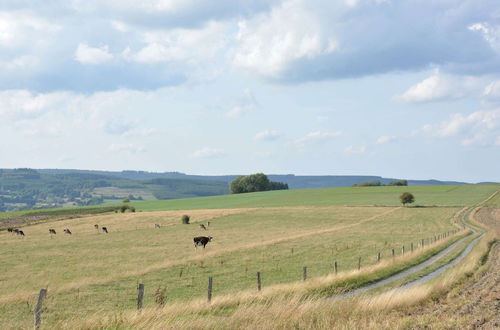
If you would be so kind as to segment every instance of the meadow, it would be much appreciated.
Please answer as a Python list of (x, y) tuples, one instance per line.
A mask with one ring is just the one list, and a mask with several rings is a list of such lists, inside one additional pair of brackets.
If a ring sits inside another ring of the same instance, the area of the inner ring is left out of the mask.
[[(392, 248), (400, 255), (402, 245), (409, 251), (410, 242), (417, 246), (417, 241), (457, 228), (453, 225), (454, 217), (465, 205), (473, 205), (485, 199), (498, 189), (498, 185), (461, 186), (389, 187), (315, 189), (296, 190), (180, 200), (133, 203), (140, 212), (102, 214), (31, 225), (23, 228), (27, 236), (23, 238), (0, 231), (0, 323), (3, 328), (27, 328), (32, 326), (33, 306), (39, 289), (48, 288), (49, 293), (45, 303), (44, 324), (49, 325), (99, 312), (111, 315), (135, 308), (137, 282), (146, 285), (145, 308), (156, 307), (154, 291), (164, 287), (167, 304), (206, 297), (207, 277), (214, 277), (214, 296), (225, 295), (256, 288), (255, 273), (261, 271), (264, 287), (301, 281), (302, 267), (307, 265), (309, 279), (332, 274), (332, 262), (337, 261), (341, 272), (357, 269), (359, 257), (363, 268), (375, 265), (377, 252), (381, 252), (383, 260), (390, 260)], [(414, 194), (420, 207), (400, 207), (398, 200), (399, 193), (408, 190)], [(192, 238), (199, 235), (209, 235), (215, 238), (205, 249), (194, 250)], [(182, 214), (191, 215), (191, 225), (181, 224)], [(96, 230), (94, 224), (108, 227), (109, 235)], [(208, 231), (202, 231), (197, 224), (210, 224)], [(55, 228), (57, 235), (49, 236), (48, 228)], [(71, 228), (72, 235), (63, 234), (63, 228)], [(153, 228), (157, 222), (162, 228)]]

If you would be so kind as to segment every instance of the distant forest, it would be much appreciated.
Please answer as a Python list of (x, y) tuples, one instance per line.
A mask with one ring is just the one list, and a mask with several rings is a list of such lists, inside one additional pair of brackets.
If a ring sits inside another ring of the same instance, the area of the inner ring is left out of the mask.
[[(94, 205), (108, 203), (119, 203), (122, 199), (139, 200), (171, 199), (218, 195), (230, 194), (229, 184), (240, 175), (205, 176), (197, 175), (189, 175), (177, 172), (166, 172), (160, 173), (141, 171), (123, 171), (119, 172), (63, 169), (39, 169), (20, 168), (16, 169), (0, 169), (0, 212), (33, 209)], [(376, 176), (306, 176), (284, 175), (267, 175), (270, 181), (282, 183), (291, 189), (330, 187), (346, 187), (363, 182), (379, 182), (382, 186), (398, 180)], [(434, 180), (408, 180), (407, 185), (460, 184), (464, 182), (445, 182)]]

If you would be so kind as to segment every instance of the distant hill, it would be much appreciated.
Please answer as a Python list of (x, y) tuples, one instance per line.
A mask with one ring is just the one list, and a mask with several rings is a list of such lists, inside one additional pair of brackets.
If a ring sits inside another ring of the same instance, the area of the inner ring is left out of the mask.
[[(79, 170), (71, 169), (34, 169), (0, 169), (0, 212), (33, 209), (93, 205), (107, 203), (118, 203), (125, 198), (132, 200), (159, 200), (229, 194), (229, 183), (239, 175), (223, 175), (217, 176), (191, 175), (178, 172), (112, 171)], [(349, 187), (357, 183), (371, 181), (380, 181), (383, 185), (398, 179), (376, 176), (300, 176), (291, 174), (285, 175), (268, 174), (269, 180), (287, 183), (290, 189), (340, 187)], [(408, 180), (408, 185), (441, 185), (464, 184), (464, 182), (430, 180)]]
[[(360, 182), (371, 181), (379, 181), (383, 184), (385, 184), (402, 178), (385, 178), (378, 176), (364, 176), (360, 175), (356, 176), (331, 175), (319, 176), (302, 176), (291, 174), (284, 175), (276, 174), (268, 174), (269, 180), (283, 182), (288, 184), (290, 189), (313, 188), (338, 187), (348, 187)], [(60, 171), (91, 173), (106, 175), (135, 180), (142, 180), (160, 178), (192, 179), (217, 181), (229, 183), (240, 175), (224, 175), (216, 176), (194, 175), (185, 174), (180, 172), (163, 172), (127, 171), (116, 172), (100, 171), (78, 170), (58, 170), (52, 169), (48, 170), (37, 170), (41, 173), (60, 173)], [(445, 185), (466, 184), (466, 182), (454, 181), (441, 181), (432, 179), (426, 180), (414, 180), (408, 179), (408, 185)]]

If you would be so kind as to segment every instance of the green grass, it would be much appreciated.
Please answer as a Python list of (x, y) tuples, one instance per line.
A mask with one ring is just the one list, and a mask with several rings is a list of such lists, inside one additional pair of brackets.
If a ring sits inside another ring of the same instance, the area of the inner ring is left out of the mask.
[[(27, 238), (22, 239), (4, 232), (1, 237), (0, 262), (4, 267), (0, 283), (0, 325), (12, 319), (26, 325), (30, 323), (32, 316), (27, 304), (33, 302), (38, 290), (43, 287), (49, 287), (48, 310), (43, 317), (50, 323), (62, 318), (104, 310), (111, 313), (134, 308), (137, 282), (143, 282), (146, 286), (145, 306), (154, 306), (153, 291), (159, 286), (166, 286), (168, 302), (205, 296), (207, 276), (214, 276), (214, 296), (255, 287), (255, 272), (261, 270), (264, 286), (301, 280), (303, 266), (308, 266), (309, 278), (332, 272), (332, 261), (337, 260), (341, 271), (356, 268), (358, 257), (362, 257), (362, 266), (376, 263), (376, 252), (381, 251), (384, 258), (389, 258), (392, 247), (398, 250), (404, 243), (409, 249), (409, 243), (453, 228), (449, 219), (459, 209), (453, 208), (319, 207), (306, 208), (274, 208), (226, 211), (222, 210), (191, 210), (193, 225), (180, 225), (181, 212), (151, 212), (104, 215), (33, 225), (26, 229)], [(194, 251), (191, 237), (201, 234), (196, 221), (208, 221), (212, 222), (208, 233), (216, 238), (205, 250)], [(98, 234), (93, 227), (94, 223), (109, 226), (110, 235)], [(56, 237), (50, 238), (46, 228), (55, 228), (58, 232)], [(62, 235), (62, 228), (71, 228), (73, 236)], [(163, 228), (154, 230), (153, 223), (161, 223)]]
[(468, 206), (473, 205), (485, 199), (494, 192), (500, 189), (500, 184), (485, 184), (483, 185), (457, 185), (435, 186), (373, 187), (325, 188), (287, 190), (241, 194), (225, 196), (217, 196), (161, 201), (150, 201), (134, 203), (138, 210), (169, 210), (192, 209), (233, 208), (258, 207), (303, 206), (342, 206), (376, 205), (395, 206), (400, 205), (399, 198), (400, 194), (407, 191), (412, 193), (417, 201), (412, 205), (427, 206)]
[[(26, 235), (24, 239), (6, 232), (0, 232), (0, 323), (6, 327), (31, 327), (33, 304), (40, 288), (48, 287), (49, 291), (43, 320), (49, 325), (68, 318), (81, 317), (99, 311), (112, 314), (135, 308), (137, 282), (146, 284), (145, 308), (155, 306), (153, 291), (160, 286), (167, 287), (167, 302), (188, 300), (205, 296), (208, 275), (214, 277), (214, 296), (255, 288), (255, 272), (261, 271), (264, 286), (299, 281), (302, 277), (302, 267), (307, 266), (310, 279), (331, 273), (333, 261), (337, 261), (341, 271), (356, 269), (359, 256), (362, 260), (362, 267), (373, 265), (380, 250), (384, 259), (391, 258), (391, 249), (395, 249), (399, 255), (403, 244), (408, 252), (411, 241), (416, 248), (418, 240), (454, 229), (451, 218), (464, 205), (472, 205), (484, 200), (498, 189), (500, 185), (467, 185), (459, 186), (338, 188), (282, 191), (168, 201), (131, 203), (143, 212), (119, 214), (101, 214), (46, 223), (40, 223), (24, 228)], [(398, 196), (403, 190), (414, 193), (418, 205), (442, 205), (446, 207), (399, 207)], [(215, 238), (205, 250), (194, 251), (192, 238), (199, 235), (209, 235)], [(107, 227), (111, 232), (107, 235), (95, 230), (94, 224)], [(190, 214), (192, 223), (188, 225), (181, 224), (182, 214)], [(200, 230), (198, 224), (212, 222), (207, 232)], [(47, 228), (55, 228), (59, 234), (51, 238)], [(62, 235), (63, 228), (70, 228), (74, 235)], [(155, 222), (161, 224), (162, 228), (154, 229)]]

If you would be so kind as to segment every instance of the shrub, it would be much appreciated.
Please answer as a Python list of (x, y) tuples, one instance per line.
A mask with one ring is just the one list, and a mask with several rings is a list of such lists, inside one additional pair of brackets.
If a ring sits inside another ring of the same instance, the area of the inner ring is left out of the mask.
[(190, 222), (190, 217), (187, 215), (183, 215), (181, 219), (183, 224), (189, 224)]
[(156, 290), (154, 294), (154, 299), (157, 305), (158, 304), (160, 306), (164, 306), (166, 301), (166, 288), (162, 288), (160, 285)]

